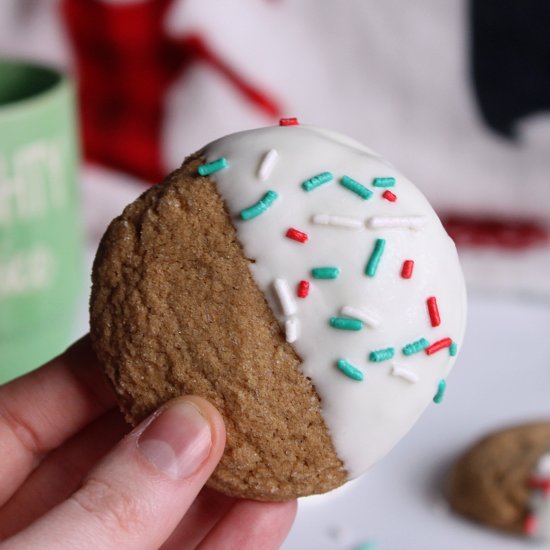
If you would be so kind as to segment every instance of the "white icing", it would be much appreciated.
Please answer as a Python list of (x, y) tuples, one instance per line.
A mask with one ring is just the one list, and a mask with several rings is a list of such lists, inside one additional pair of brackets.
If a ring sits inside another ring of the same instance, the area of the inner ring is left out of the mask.
[[(246, 256), (255, 260), (250, 266), (251, 272), (283, 328), (288, 330), (287, 319), (274, 289), (274, 281), (280, 279), (287, 282), (294, 296), (300, 279), (312, 283), (307, 298), (296, 301), (297, 311), (293, 314), (301, 329), (293, 345), (302, 360), (302, 373), (311, 379), (321, 399), (322, 413), (337, 451), (351, 477), (356, 477), (384, 455), (410, 428), (435, 395), (440, 380), (446, 378), (455, 359), (446, 348), (428, 357), (424, 352), (404, 357), (400, 348), (423, 337), (432, 343), (448, 336), (461, 347), (465, 327), (466, 305), (464, 284), (454, 244), (447, 235), (432, 208), (417, 188), (387, 162), (357, 142), (333, 132), (306, 126), (264, 128), (235, 134), (213, 142), (205, 150), (208, 163), (225, 156), (229, 167), (212, 175), (231, 215)], [(345, 305), (364, 312), (365, 327), (360, 331), (336, 330), (328, 323)], [(364, 221), (374, 216), (385, 218), (396, 216), (410, 220), (418, 216), (423, 218), (423, 226), (414, 231), (396, 227), (368, 229)], [(418, 376), (416, 383), (407, 383), (391, 373), (392, 361), (369, 362), (369, 352), (394, 346), (400, 369), (406, 369), (410, 380)], [(320, 213), (361, 220), (361, 227), (353, 231), (312, 223), (313, 216)], [(275, 191), (279, 197), (264, 213), (244, 222), (239, 216), (240, 211), (259, 201), (269, 189)], [(386, 245), (375, 276), (365, 276), (365, 267), (377, 239), (386, 239)], [(396, 182), (392, 189), (399, 199), (391, 203), (381, 198), (385, 189), (371, 186), (374, 177), (394, 177)], [(345, 174), (372, 191), (372, 196), (366, 201), (338, 183)], [(258, 179), (258, 167), (267, 153), (275, 148), (278, 159), (265, 183)], [(335, 366), (338, 359), (345, 359), (364, 373), (364, 381), (351, 380)], [(341, 268), (339, 278), (326, 280), (312, 279), (311, 268), (328, 266)], [(300, 184), (323, 172), (333, 173), (334, 179), (306, 193)], [(437, 296), (441, 326), (432, 329), (426, 303), (429, 296)], [(309, 238), (305, 244), (284, 237), (289, 227), (307, 233)], [(411, 279), (401, 278), (402, 265), (407, 258), (415, 261), (415, 270)]]
[[(533, 536), (538, 539), (546, 542), (550, 542), (550, 491), (546, 491), (539, 489), (534, 489), (532, 495), (531, 502), (533, 513), (536, 522)], [(538, 462), (534, 473), (536, 478), (540, 480), (546, 480), (550, 481), (550, 452), (542, 456)]]

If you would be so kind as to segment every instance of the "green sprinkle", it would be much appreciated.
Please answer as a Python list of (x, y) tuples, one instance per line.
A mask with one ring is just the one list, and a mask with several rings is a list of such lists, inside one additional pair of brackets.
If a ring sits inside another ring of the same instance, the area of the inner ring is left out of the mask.
[(365, 274), (370, 277), (372, 277), (376, 274), (380, 260), (384, 251), (386, 241), (383, 239), (377, 239), (372, 253), (369, 259), (365, 270)]
[(339, 277), (340, 273), (340, 268), (336, 267), (316, 267), (311, 270), (311, 273), (314, 279), (335, 279)]
[(301, 184), (303, 189), (309, 192), (325, 183), (330, 182), (333, 178), (332, 173), (328, 172), (323, 172), (305, 181)]
[(198, 173), (202, 176), (206, 176), (223, 169), (227, 168), (228, 164), (226, 157), (222, 157), (209, 163), (198, 166)]
[(380, 187), (385, 188), (394, 186), (396, 181), (394, 177), (378, 177), (373, 179), (373, 186), (376, 187)]
[(363, 199), (366, 200), (370, 198), (373, 194), (373, 192), (355, 180), (348, 176), (344, 175), (340, 180), (340, 184), (347, 189), (353, 192)]
[(442, 402), (445, 393), (446, 387), (446, 381), (443, 379), (441, 379), (438, 385), (438, 388), (433, 400), (434, 403), (438, 404)]
[(456, 342), (452, 342), (452, 343), (449, 347), (449, 355), (452, 357), (456, 356), (458, 351), (458, 346)]
[(403, 354), (407, 356), (420, 352), (429, 347), (429, 342), (425, 338), (421, 338), (421, 339), (411, 343), (405, 345), (402, 349)]
[(349, 318), (337, 317), (331, 317), (329, 321), (330, 326), (334, 328), (342, 330), (357, 331), (361, 330), (363, 327), (363, 323), (361, 320)]
[(365, 542), (354, 548), (354, 550), (375, 550), (375, 546), (374, 542)]
[(243, 220), (249, 220), (256, 217), (266, 211), (273, 203), (278, 197), (278, 195), (275, 191), (269, 190), (265, 194), (260, 201), (249, 207), (241, 211), (240, 215)]
[(395, 351), (393, 347), (389, 348), (372, 351), (369, 355), (369, 360), (373, 362), (381, 362), (386, 360), (393, 359)]
[(345, 359), (339, 359), (337, 362), (337, 368), (347, 376), (357, 381), (362, 381), (364, 377), (364, 373), (355, 367)]

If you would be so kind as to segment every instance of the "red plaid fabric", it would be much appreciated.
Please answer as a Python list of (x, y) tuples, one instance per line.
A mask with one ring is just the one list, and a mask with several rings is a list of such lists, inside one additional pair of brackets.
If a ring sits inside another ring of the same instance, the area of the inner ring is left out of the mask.
[(62, 0), (62, 12), (73, 47), (79, 84), (79, 94), (84, 151), (86, 158), (138, 176), (154, 183), (163, 177), (166, 169), (162, 166), (161, 133), (164, 117), (164, 101), (168, 89), (194, 63), (210, 64), (235, 86), (252, 105), (274, 118), (280, 115), (279, 106), (266, 91), (255, 88), (215, 55), (200, 36), (186, 36), (181, 39), (170, 38), (164, 31), (163, 22), (173, 0), (152, 0), (124, 5), (111, 5), (95, 0)]
[[(195, 63), (208, 64), (230, 82), (250, 105), (275, 119), (281, 116), (280, 107), (267, 91), (258, 89), (246, 80), (211, 51), (202, 36), (188, 35), (178, 39), (168, 36), (163, 27), (165, 17), (174, 0), (161, 0), (115, 5), (95, 0), (62, 0), (62, 11), (72, 44), (79, 82), (81, 121), (85, 158), (135, 175), (153, 183), (162, 179), (166, 170), (162, 163), (161, 144), (165, 99), (168, 89)], [(517, 249), (539, 246), (549, 241), (548, 231), (529, 220), (521, 221), (453, 216), (443, 217), (446, 228), (459, 246), (491, 247)]]

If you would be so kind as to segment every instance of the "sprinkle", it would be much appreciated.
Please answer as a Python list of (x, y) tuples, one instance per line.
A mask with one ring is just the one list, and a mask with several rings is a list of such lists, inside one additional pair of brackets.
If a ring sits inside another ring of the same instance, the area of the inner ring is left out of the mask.
[(312, 219), (313, 223), (320, 225), (326, 225), (343, 227), (357, 229), (355, 228), (360, 228), (363, 226), (363, 222), (355, 218), (351, 218), (347, 217), (337, 216), (326, 214), (315, 214)]
[(403, 216), (405, 217), (393, 216), (384, 217), (378, 216), (370, 218), (367, 222), (367, 226), (371, 229), (392, 228), (416, 230), (422, 227), (427, 221), (425, 216)]
[(419, 381), (419, 376), (415, 373), (410, 370), (396, 365), (392, 365), (391, 373), (394, 376), (402, 378), (411, 383), (415, 383)]
[(363, 322), (357, 319), (353, 319), (340, 317), (331, 317), (329, 321), (330, 326), (334, 328), (342, 330), (357, 331), (361, 330), (363, 327)]
[(405, 279), (410, 279), (412, 276), (413, 271), (414, 267), (414, 261), (412, 260), (405, 260), (402, 267), (401, 273), (401, 277)]
[(438, 327), (441, 323), (436, 297), (429, 297), (427, 300), (427, 305), (431, 323), (431, 327)]
[(402, 349), (403, 354), (407, 356), (420, 352), (429, 347), (429, 342), (425, 338), (421, 338), (421, 339), (405, 345)]
[(308, 192), (311, 191), (325, 183), (329, 182), (333, 179), (333, 175), (329, 172), (323, 172), (305, 181), (301, 184), (303, 189)]
[(524, 532), (529, 535), (534, 535), (538, 528), (538, 523), (535, 515), (533, 514), (528, 514), (525, 518), (524, 520), (523, 527)]
[(548, 454), (542, 456), (539, 460), (537, 466), (538, 469), (546, 475), (550, 476), (550, 453), (546, 453)]
[(445, 338), (443, 339), (435, 342), (425, 349), (425, 351), (427, 355), (431, 355), (443, 349), (451, 346), (452, 342), (451, 338)]
[(285, 321), (285, 329), (286, 341), (289, 343), (293, 343), (298, 339), (299, 333), (299, 322), (297, 318), (294, 317)]
[(228, 164), (226, 157), (222, 157), (210, 163), (203, 164), (198, 167), (198, 173), (202, 176), (206, 176), (221, 170), (227, 168)]
[(299, 120), (295, 117), (291, 117), (293, 118), (281, 118), (279, 122), (280, 127), (281, 126), (292, 126), (299, 125)]
[(260, 164), (258, 168), (258, 176), (261, 181), (267, 180), (277, 162), (279, 157), (278, 153), (276, 149), (271, 149), (264, 155)]
[(446, 381), (442, 378), (439, 382), (437, 391), (433, 399), (433, 402), (437, 404), (441, 403), (443, 399), (445, 393), (446, 387)]
[(347, 376), (357, 381), (362, 381), (364, 377), (363, 372), (358, 369), (346, 360), (344, 359), (339, 359), (337, 362), (337, 368), (341, 371)]
[(347, 316), (358, 319), (362, 321), (371, 328), (375, 328), (379, 326), (381, 321), (379, 317), (375, 314), (371, 312), (361, 308), (357, 308), (352, 306), (343, 306), (340, 311), (341, 314)]
[(546, 495), (550, 494), (550, 478), (542, 477), (533, 477), (529, 480), (529, 484), (532, 489), (540, 490)]
[(373, 186), (376, 187), (383, 187), (381, 188), (393, 187), (395, 184), (395, 178), (393, 177), (378, 177), (373, 179)]
[(253, 205), (241, 211), (240, 215), (243, 220), (249, 220), (254, 218), (265, 212), (273, 203), (278, 197), (278, 195), (275, 191), (269, 190), (262, 198), (262, 199)]
[(382, 195), (382, 197), (388, 201), (393, 202), (394, 202), (397, 200), (397, 196), (395, 194), (388, 190), (386, 190)]
[(353, 192), (363, 199), (366, 200), (370, 198), (373, 194), (369, 189), (355, 180), (348, 176), (344, 175), (340, 180), (340, 184), (347, 189)]
[(305, 280), (301, 280), (298, 285), (297, 290), (297, 296), (300, 298), (305, 298), (307, 297), (309, 293), (310, 285), (309, 281)]
[(385, 245), (385, 239), (377, 239), (372, 253), (368, 261), (367, 265), (365, 269), (365, 274), (370, 277), (372, 277), (376, 274), (380, 260), (384, 251)]
[(369, 360), (373, 362), (380, 362), (394, 358), (394, 348), (390, 347), (385, 349), (377, 350), (370, 352), (369, 356)]
[(336, 267), (317, 267), (313, 268), (311, 272), (313, 277), (316, 279), (335, 279), (339, 277), (340, 273), (340, 268)]
[(301, 243), (305, 243), (308, 240), (309, 236), (305, 233), (298, 230), (294, 228), (289, 228), (286, 233), (286, 237), (293, 240), (297, 241)]
[(297, 306), (293, 298), (286, 280), (280, 278), (274, 279), (274, 288), (278, 297), (284, 315), (289, 316), (294, 314), (297, 310)]
[(452, 342), (450, 346), (449, 347), (449, 355), (452, 357), (456, 356), (458, 351), (458, 346), (456, 342)]

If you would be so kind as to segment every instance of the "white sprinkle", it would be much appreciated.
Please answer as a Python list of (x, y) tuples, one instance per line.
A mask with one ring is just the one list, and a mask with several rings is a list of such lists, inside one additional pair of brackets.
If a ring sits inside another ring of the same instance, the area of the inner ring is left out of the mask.
[(258, 168), (258, 176), (261, 181), (267, 180), (271, 173), (274, 167), (278, 160), (279, 156), (277, 150), (271, 149), (264, 155)]
[(545, 476), (550, 476), (550, 453), (547, 453), (540, 458), (537, 467), (539, 474)]
[(299, 333), (299, 321), (295, 316), (285, 321), (285, 327), (286, 341), (289, 343), (293, 343), (298, 339)]
[(315, 214), (312, 219), (313, 223), (320, 225), (326, 225), (343, 227), (350, 228), (354, 229), (361, 228), (363, 224), (361, 220), (353, 218), (338, 216), (331, 215), (327, 214)]
[(284, 279), (278, 278), (274, 280), (274, 287), (278, 297), (284, 315), (289, 316), (294, 314), (297, 310), (297, 306), (294, 300), (291, 292), (287, 282)]
[(405, 368), (398, 366), (394, 364), (392, 366), (391, 372), (394, 376), (402, 378), (411, 383), (415, 383), (419, 381), (419, 376), (413, 372)]
[(425, 224), (427, 220), (425, 216), (411, 216), (401, 217), (394, 216), (390, 217), (372, 217), (367, 220), (367, 226), (372, 229), (391, 228), (398, 228), (416, 230), (421, 228)]
[(379, 316), (372, 312), (361, 308), (357, 308), (352, 306), (343, 306), (340, 311), (341, 314), (350, 317), (361, 320), (368, 326), (371, 328), (375, 328), (379, 326), (381, 322)]

